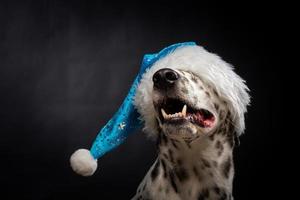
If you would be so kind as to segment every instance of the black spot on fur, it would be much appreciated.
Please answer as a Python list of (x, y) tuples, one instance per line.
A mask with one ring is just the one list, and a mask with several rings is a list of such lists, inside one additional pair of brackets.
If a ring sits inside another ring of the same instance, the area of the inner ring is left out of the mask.
[(208, 198), (209, 196), (209, 190), (207, 189), (203, 189), (202, 193), (204, 197)]
[(220, 140), (218, 140), (215, 145), (216, 148), (219, 149), (223, 148), (221, 143)]
[(225, 116), (225, 111), (223, 110), (221, 110), (219, 114), (220, 121), (221, 120), (223, 120)]
[(221, 200), (227, 200), (227, 197), (230, 195), (227, 195), (226, 190), (225, 192), (224, 188), (221, 188), (217, 186), (215, 186), (211, 189), (213, 189), (212, 191), (216, 194), (218, 198), (216, 199)]
[(222, 127), (222, 131), (221, 134), (224, 135), (228, 134), (228, 123), (224, 123)]
[(179, 148), (174, 140), (171, 140), (172, 145), (177, 149), (179, 149)]
[(209, 97), (210, 97), (209, 91), (208, 93), (206, 90), (205, 94)]
[(181, 159), (177, 159), (177, 163), (179, 167), (180, 166), (182, 165), (182, 160)]
[(218, 164), (217, 161), (214, 160), (212, 163), (214, 167), (217, 167)]
[(231, 124), (229, 124), (227, 136), (227, 140), (230, 147), (233, 148), (235, 145), (235, 141), (237, 141), (239, 145), (239, 141), (240, 140), (236, 140), (234, 139), (238, 139), (238, 137), (234, 129), (234, 126)]
[(218, 195), (220, 195), (221, 191), (221, 190), (218, 186), (214, 186), (213, 189), (214, 192)]
[(197, 176), (199, 176), (199, 174), (197, 169), (194, 165), (193, 170), (194, 174)]
[(217, 134), (222, 135), (222, 134), (224, 131), (224, 125), (223, 124), (221, 125), (220, 126), (217, 130), (217, 132), (216, 130)]
[(181, 80), (183, 85), (188, 84), (188, 82), (189, 82), (187, 78), (183, 77), (181, 77)]
[(169, 158), (167, 154), (165, 153), (163, 153), (164, 158), (168, 160)]
[(229, 178), (229, 173), (232, 166), (232, 161), (230, 155), (223, 164), (222, 168), (223, 174), (225, 178)]
[(165, 161), (162, 159), (161, 162), (163, 169), (164, 178), (167, 178), (167, 174), (166, 165)]
[(182, 167), (177, 169), (176, 168), (175, 172), (177, 176), (179, 181), (181, 182), (185, 181), (188, 177), (188, 175), (187, 171), (183, 168)]
[(186, 144), (188, 148), (191, 148), (191, 144), (187, 141), (185, 141)]
[(219, 196), (219, 200), (227, 200), (227, 193), (223, 190), (222, 189)]
[(151, 173), (151, 177), (153, 182), (154, 182), (158, 174), (160, 163), (160, 161), (158, 160), (155, 165)]
[(227, 117), (225, 118), (231, 119), (231, 112), (229, 110), (227, 113)]
[(162, 142), (167, 145), (168, 143), (168, 139), (165, 134), (162, 134)]
[(208, 198), (209, 196), (209, 190), (208, 189), (204, 189), (199, 193), (198, 200), (204, 200)]
[(223, 152), (224, 148), (223, 144), (218, 140), (215, 145), (215, 147), (216, 147), (218, 151), (217, 155), (218, 153), (218, 156), (221, 156), (222, 152)]
[(205, 198), (203, 194), (201, 193), (199, 193), (198, 198), (198, 200), (205, 200)]
[(195, 175), (199, 181), (200, 183), (202, 179), (202, 178), (199, 173), (196, 167), (194, 165), (193, 170), (193, 171)]
[(206, 168), (210, 168), (211, 166), (211, 165), (206, 159), (202, 158), (201, 160), (203, 164)]
[(213, 89), (213, 92), (216, 97), (220, 96), (219, 95), (215, 89)]
[(191, 80), (195, 83), (197, 84), (198, 82), (198, 80), (196, 76), (195, 75), (191, 75)]
[(188, 89), (186, 87), (182, 87), (181, 90), (182, 93), (187, 94), (188, 94)]
[(214, 103), (214, 106), (217, 112), (219, 109), (219, 105), (216, 103)]
[(234, 131), (234, 127), (233, 124), (230, 123), (231, 120), (229, 120), (229, 126), (227, 127), (229, 127), (228, 131), (232, 133), (234, 133), (235, 129)]
[(170, 149), (168, 151), (171, 163), (174, 163), (173, 151)]
[(175, 181), (175, 177), (174, 172), (173, 174), (170, 170), (169, 174), (169, 178), (170, 178), (171, 185), (176, 193), (178, 193), (178, 189), (176, 184)]

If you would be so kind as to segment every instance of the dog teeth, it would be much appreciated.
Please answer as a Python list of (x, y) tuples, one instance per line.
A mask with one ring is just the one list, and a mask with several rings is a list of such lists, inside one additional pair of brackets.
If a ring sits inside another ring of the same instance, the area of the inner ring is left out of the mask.
[(181, 113), (183, 116), (184, 118), (186, 115), (187, 107), (188, 106), (184, 105)]
[(163, 110), (165, 109), (161, 109), (161, 113), (162, 113), (164, 119), (167, 119), (168, 118), (168, 114), (165, 114), (167, 113)]
[(181, 112), (176, 113), (172, 114), (168, 114), (163, 110), (165, 109), (161, 108), (161, 112), (164, 119), (177, 118), (182, 118), (186, 117), (187, 106), (185, 105), (184, 105)]

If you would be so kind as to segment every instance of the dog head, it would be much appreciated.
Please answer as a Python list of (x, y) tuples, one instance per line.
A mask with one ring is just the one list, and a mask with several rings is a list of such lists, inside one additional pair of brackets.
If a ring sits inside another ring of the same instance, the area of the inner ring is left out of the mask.
[(152, 80), (153, 80), (153, 84), (152, 99), (158, 124), (165, 134), (174, 139), (179, 138), (186, 140), (192, 140), (204, 134), (212, 131), (218, 125), (218, 113), (214, 106), (214, 102), (218, 100), (212, 100), (213, 96), (209, 90), (209, 89), (199, 77), (189, 72), (167, 68), (163, 68), (154, 73)]
[(199, 46), (191, 46), (178, 48), (158, 61), (143, 75), (135, 97), (135, 104), (145, 123), (145, 130), (155, 136), (159, 128), (166, 134), (174, 139), (179, 138), (191, 141), (203, 135), (207, 135), (218, 127), (220, 119), (218, 108), (222, 102), (226, 102), (229, 112), (233, 114), (232, 121), (235, 128), (235, 132), (239, 135), (244, 131), (244, 115), (246, 108), (250, 101), (248, 93), (248, 89), (244, 82), (233, 70), (231, 66), (216, 55), (208, 52)]

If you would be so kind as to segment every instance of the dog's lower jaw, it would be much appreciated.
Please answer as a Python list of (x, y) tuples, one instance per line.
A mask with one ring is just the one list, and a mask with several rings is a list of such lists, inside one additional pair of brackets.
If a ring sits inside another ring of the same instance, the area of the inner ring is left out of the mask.
[(133, 199), (139, 199), (139, 197), (143, 197), (144, 199), (163, 200), (167, 199), (176, 200), (195, 200), (200, 199), (213, 200), (222, 199), (227, 200), (232, 199), (232, 184), (234, 171), (232, 157), (233, 143), (233, 139), (230, 135), (222, 133), (216, 133), (210, 136), (204, 136), (190, 143), (183, 140), (174, 140), (166, 137), (164, 133), (160, 133), (158, 140), (158, 150), (159, 154), (157, 159), (138, 188), (138, 191), (136, 195)]

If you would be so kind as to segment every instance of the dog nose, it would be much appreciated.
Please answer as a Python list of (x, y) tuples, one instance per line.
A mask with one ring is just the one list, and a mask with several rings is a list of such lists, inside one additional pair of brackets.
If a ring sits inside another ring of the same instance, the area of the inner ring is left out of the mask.
[(159, 89), (166, 89), (172, 87), (179, 78), (179, 74), (175, 71), (171, 69), (167, 68), (164, 68), (159, 70), (153, 75), (153, 79), (154, 87), (155, 87)]

